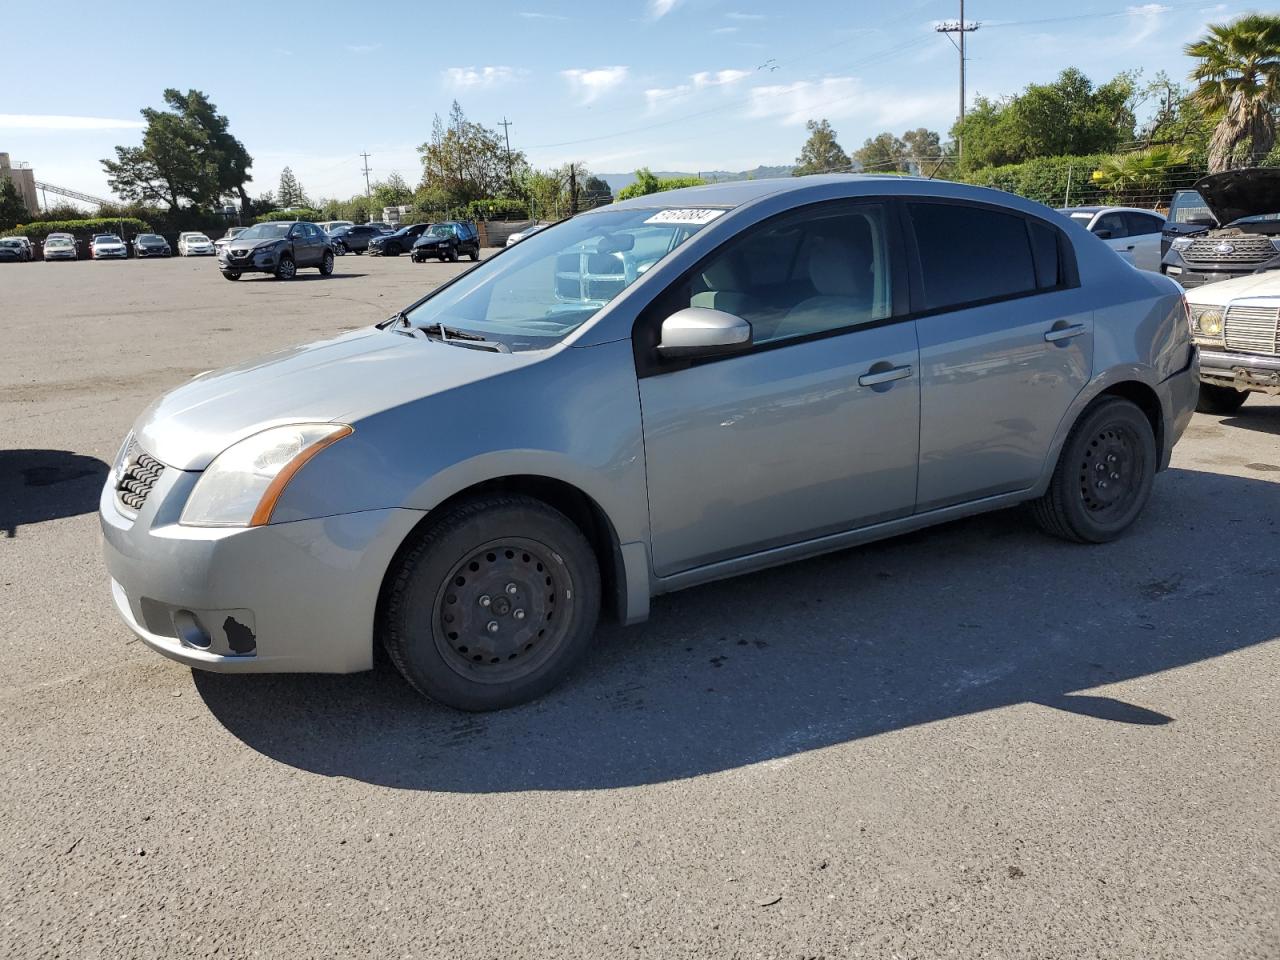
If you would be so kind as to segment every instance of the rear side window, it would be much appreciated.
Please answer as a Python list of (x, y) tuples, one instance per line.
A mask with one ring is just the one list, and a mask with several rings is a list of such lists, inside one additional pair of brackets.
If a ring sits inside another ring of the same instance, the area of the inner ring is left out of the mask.
[(913, 202), (907, 205), (919, 255), (924, 287), (926, 309), (933, 310), (1032, 292), (1037, 288), (1037, 274), (1026, 221), (1023, 217), (986, 208), (954, 204)]
[(1027, 223), (1031, 238), (1037, 281), (1040, 288), (1054, 288), (1063, 284), (1064, 280), (1059, 243), (1059, 232), (1048, 224), (1030, 219)]
[(1130, 236), (1139, 236), (1157, 234), (1161, 232), (1164, 222), (1163, 218), (1139, 213), (1126, 212), (1125, 216)]

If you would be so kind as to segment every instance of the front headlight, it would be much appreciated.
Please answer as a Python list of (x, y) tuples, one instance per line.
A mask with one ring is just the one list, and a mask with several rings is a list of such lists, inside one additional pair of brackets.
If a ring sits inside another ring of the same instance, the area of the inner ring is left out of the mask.
[(1171, 247), (1175, 250), (1182, 251), (1187, 249), (1193, 244), (1194, 240), (1193, 238), (1183, 237), (1172, 240)]
[(291, 479), (309, 460), (326, 447), (352, 433), (352, 428), (346, 424), (314, 423), (270, 428), (239, 441), (218, 455), (199, 478), (181, 515), (180, 523), (191, 526), (258, 526), (268, 524), (277, 501)]
[(1280, 236), (1271, 236), (1271, 242), (1274, 248), (1278, 251), (1280, 251)]
[(1200, 306), (1192, 304), (1190, 308), (1190, 314), (1191, 332), (1195, 335), (1212, 339), (1221, 339), (1223, 328), (1223, 314), (1221, 308), (1214, 306)]

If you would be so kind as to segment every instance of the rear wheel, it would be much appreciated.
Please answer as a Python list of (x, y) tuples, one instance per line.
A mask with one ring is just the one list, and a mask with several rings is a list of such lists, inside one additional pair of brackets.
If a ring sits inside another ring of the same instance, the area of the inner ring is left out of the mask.
[(280, 280), (292, 280), (296, 275), (297, 268), (295, 263), (291, 257), (285, 256), (280, 259), (275, 272), (275, 277)]
[(1157, 453), (1152, 425), (1134, 403), (1118, 397), (1106, 397), (1086, 410), (1068, 436), (1046, 493), (1031, 504), (1036, 521), (1049, 534), (1080, 543), (1103, 543), (1118, 537), (1135, 521), (1149, 499), (1157, 466)]
[(1242, 391), (1229, 387), (1200, 383), (1196, 407), (1196, 411), (1216, 415), (1229, 415), (1238, 411), (1248, 397), (1248, 391)]
[(329, 251), (325, 251), (323, 255), (319, 268), (319, 272), (322, 277), (328, 277), (332, 275), (334, 270), (334, 254)]
[(418, 692), (454, 708), (473, 711), (497, 709), (532, 700), (550, 690), (570, 672), (590, 646), (599, 614), (600, 582), (595, 556), (580, 530), (560, 512), (537, 500), (518, 496), (490, 496), (458, 504), (414, 540), (389, 573), (380, 626), (383, 642), (400, 672)]

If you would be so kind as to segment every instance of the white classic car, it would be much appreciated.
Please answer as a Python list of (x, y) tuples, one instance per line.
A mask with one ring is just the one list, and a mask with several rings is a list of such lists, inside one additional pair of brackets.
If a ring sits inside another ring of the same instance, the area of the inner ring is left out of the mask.
[(1198, 410), (1221, 415), (1233, 413), (1243, 404), (1249, 392), (1280, 394), (1280, 270), (1272, 270), (1194, 287), (1186, 291), (1193, 337), (1200, 348), (1200, 384)]

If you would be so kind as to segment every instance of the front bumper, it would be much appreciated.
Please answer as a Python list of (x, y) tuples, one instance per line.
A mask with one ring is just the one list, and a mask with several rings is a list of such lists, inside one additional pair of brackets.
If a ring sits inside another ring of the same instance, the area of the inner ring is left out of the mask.
[(163, 248), (155, 248), (151, 249), (139, 248), (136, 255), (138, 258), (161, 257), (168, 257), (171, 255), (170, 250)]
[(436, 259), (447, 258), (449, 250), (448, 246), (433, 245), (431, 246), (416, 246), (412, 248), (411, 255), (412, 259), (417, 262), (421, 262), (430, 259)]
[(248, 256), (241, 258), (233, 257), (229, 250), (221, 251), (217, 257), (219, 268), (224, 271), (245, 273), (250, 272), (261, 272), (274, 273), (278, 265), (278, 253), (274, 248), (263, 251), (250, 251)]
[(1267, 392), (1274, 395), (1280, 393), (1280, 356), (1253, 355), (1225, 352), (1219, 349), (1207, 349), (1201, 348), (1200, 380), (1218, 386), (1229, 386), (1239, 390)]
[(383, 577), (397, 549), (423, 515), (419, 512), (399, 509), (377, 510), (249, 528), (204, 528), (179, 526), (178, 516), (200, 474), (166, 467), (136, 517), (121, 506), (110, 478), (99, 501), (104, 555), (116, 607), (129, 628), (151, 649), (192, 667), (223, 672), (353, 672), (371, 668), (376, 607)]
[(92, 255), (93, 259), (127, 259), (128, 255), (126, 250), (105, 250), (107, 251), (94, 252)]
[(1162, 273), (1176, 281), (1185, 288), (1191, 288), (1261, 272), (1280, 267), (1280, 254), (1265, 261), (1252, 263), (1206, 263), (1198, 261), (1193, 264), (1184, 259), (1178, 251), (1172, 249), (1166, 255), (1160, 269)]

